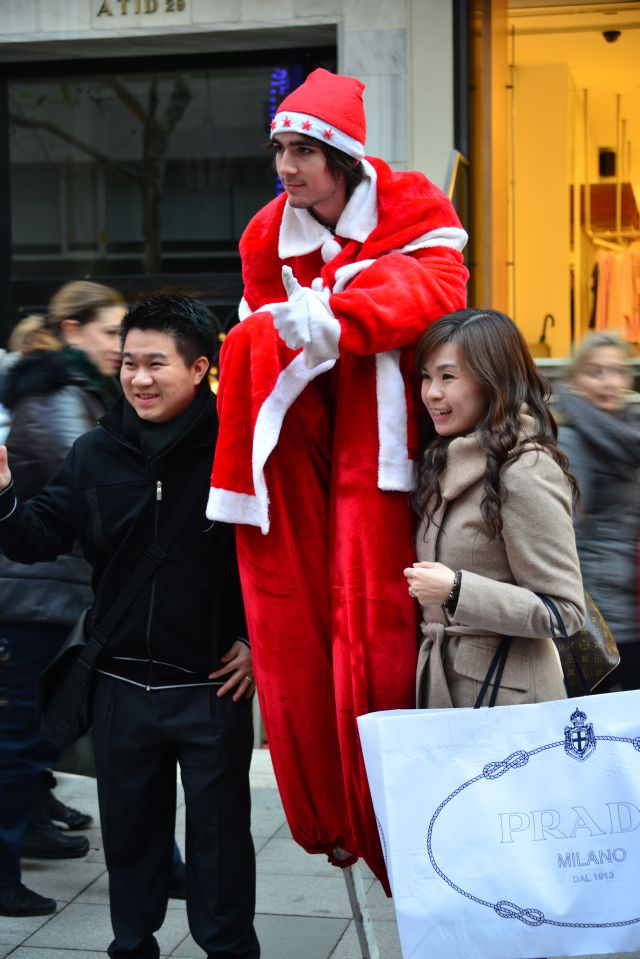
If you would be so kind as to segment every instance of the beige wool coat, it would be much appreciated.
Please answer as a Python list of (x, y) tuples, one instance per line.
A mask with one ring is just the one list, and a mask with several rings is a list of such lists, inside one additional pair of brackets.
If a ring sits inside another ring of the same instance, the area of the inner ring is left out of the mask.
[[(446, 467), (441, 478), (443, 502), (427, 530), (422, 522), (417, 535), (417, 559), (440, 562), (462, 572), (459, 599), (453, 617), (438, 606), (424, 606), (417, 678), (417, 706), (434, 708), (473, 706), (502, 635), (511, 635), (512, 639), (496, 705), (538, 702), (566, 697), (558, 654), (550, 637), (549, 612), (536, 593), (545, 593), (556, 603), (570, 635), (581, 627), (584, 619), (584, 596), (573, 528), (571, 489), (562, 471), (545, 450), (529, 448), (517, 458), (508, 460), (501, 472), (503, 534), (491, 540), (480, 514), (486, 459), (475, 434), (455, 438), (449, 445)], [(533, 419), (523, 416), (524, 438), (533, 431)]]

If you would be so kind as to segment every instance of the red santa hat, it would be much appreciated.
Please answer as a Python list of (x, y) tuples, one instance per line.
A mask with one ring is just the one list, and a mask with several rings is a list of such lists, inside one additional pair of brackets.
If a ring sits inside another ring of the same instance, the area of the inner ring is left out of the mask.
[(310, 74), (302, 84), (282, 101), (271, 124), (271, 138), (281, 133), (297, 132), (324, 142), (357, 159), (364, 158), (364, 145), (366, 138), (366, 122), (362, 95), (365, 85), (356, 78), (333, 74), (319, 67)]

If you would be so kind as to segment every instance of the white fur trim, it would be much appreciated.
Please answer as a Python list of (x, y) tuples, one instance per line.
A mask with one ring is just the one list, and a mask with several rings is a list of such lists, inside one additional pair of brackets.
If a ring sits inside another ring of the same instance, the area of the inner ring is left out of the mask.
[[(270, 528), (268, 492), (264, 475), (264, 467), (269, 456), (276, 446), (286, 413), (305, 387), (319, 375), (330, 370), (335, 364), (335, 359), (322, 360), (313, 365), (313, 356), (306, 350), (297, 355), (280, 374), (273, 390), (261, 407), (255, 425), (252, 456), (252, 476), (256, 495), (252, 496), (214, 487), (210, 490), (206, 513), (210, 520), (258, 526), (266, 536)], [(378, 466), (378, 487), (383, 490), (410, 492), (416, 487), (416, 464), (408, 458), (407, 412), (405, 386), (399, 365), (400, 351), (394, 350), (386, 353), (376, 354), (376, 387), (379, 443)]]
[(284, 207), (279, 233), (278, 250), (278, 256), (280, 260), (285, 260), (293, 257), (306, 255), (318, 249), (328, 240), (332, 238), (331, 232), (311, 216), (307, 209), (299, 209), (291, 207), (287, 201)]
[(455, 227), (443, 227), (428, 232), (412, 241), (397, 251), (403, 253), (410, 253), (417, 250), (439, 246), (443, 246), (452, 248), (461, 252), (465, 247), (468, 241), (468, 235), (463, 229)]
[(375, 168), (364, 158), (362, 162), (364, 177), (354, 190), (339, 218), (335, 228), (336, 235), (363, 243), (369, 235), (378, 225), (377, 186), (377, 174)]
[(408, 456), (408, 418), (405, 385), (400, 368), (400, 350), (395, 350), (376, 354), (376, 386), (379, 444), (378, 467), (378, 487), (382, 490), (411, 492), (416, 486), (416, 465)]
[(368, 259), (351, 263), (336, 269), (333, 293), (339, 293), (343, 291), (351, 280), (365, 269), (377, 262), (373, 259)]
[[(377, 195), (377, 175), (373, 166), (367, 160), (361, 160), (365, 177), (357, 186), (345, 207), (336, 225), (335, 233), (341, 237), (363, 242), (378, 224)], [(284, 208), (279, 234), (278, 247), (278, 256), (282, 260), (298, 256), (302, 256), (322, 248), (323, 244), (334, 239), (331, 231), (316, 220), (307, 209), (292, 208), (287, 201)]]
[(225, 489), (212, 487), (209, 493), (206, 515), (210, 520), (232, 523), (238, 523), (261, 526), (261, 513), (257, 497), (247, 494), (230, 491)]
[(248, 317), (252, 312), (247, 301), (243, 295), (239, 304), (238, 308), (238, 312), (239, 320), (242, 321)]
[(323, 120), (310, 114), (305, 114), (289, 111), (277, 112), (271, 124), (270, 135), (272, 139), (279, 134), (296, 132), (321, 141), (357, 159), (362, 159), (364, 155), (364, 144)]
[(267, 488), (263, 470), (267, 460), (277, 443), (286, 413), (305, 387), (317, 376), (331, 369), (336, 364), (334, 359), (327, 360), (313, 367), (306, 364), (304, 356), (300, 352), (280, 374), (273, 390), (263, 403), (257, 417), (254, 432), (252, 458), (252, 475), (259, 511), (259, 522), (252, 523), (259, 526), (265, 535), (269, 530), (269, 504)]

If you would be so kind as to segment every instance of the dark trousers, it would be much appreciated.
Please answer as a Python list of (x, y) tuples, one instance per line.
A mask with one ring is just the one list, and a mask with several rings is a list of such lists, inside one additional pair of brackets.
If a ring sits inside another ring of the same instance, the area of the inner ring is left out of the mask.
[(230, 695), (218, 699), (215, 686), (148, 691), (126, 682), (98, 675), (94, 692), (93, 732), (102, 833), (109, 880), (111, 918), (115, 937), (107, 953), (114, 959), (158, 959), (159, 949), (154, 934), (163, 923), (168, 901), (174, 840), (177, 762), (180, 766), (186, 806), (186, 874), (187, 912), (191, 934), (210, 959), (257, 959), (261, 953), (253, 926), (255, 906), (255, 857), (250, 831), (249, 768), (253, 743), (251, 701), (233, 702)]
[(41, 736), (35, 709), (35, 687), (38, 676), (58, 651), (70, 630), (70, 626), (55, 624), (2, 622), (0, 626), (0, 887), (20, 883), (20, 845), (31, 816), (44, 792), (47, 768), (59, 760), (60, 750)]

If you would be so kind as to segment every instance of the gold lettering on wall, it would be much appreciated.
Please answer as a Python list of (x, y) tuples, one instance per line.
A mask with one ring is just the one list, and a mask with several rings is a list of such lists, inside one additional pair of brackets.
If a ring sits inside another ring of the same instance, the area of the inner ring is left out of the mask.
[(115, 12), (122, 16), (152, 15), (159, 12), (168, 14), (177, 13), (183, 13), (187, 7), (187, 0), (94, 0), (96, 11), (96, 18), (104, 16), (113, 17)]

